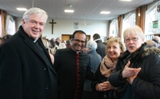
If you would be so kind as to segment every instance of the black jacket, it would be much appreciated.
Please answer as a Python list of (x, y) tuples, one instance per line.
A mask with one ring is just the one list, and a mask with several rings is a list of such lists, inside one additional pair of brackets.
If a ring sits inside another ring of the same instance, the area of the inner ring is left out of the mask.
[(106, 47), (102, 42), (102, 40), (98, 40), (96, 41), (97, 45), (97, 49), (96, 50), (99, 55), (100, 55), (103, 59), (106, 54)]
[(56, 69), (58, 76), (59, 80), (59, 84), (58, 99), (81, 99), (84, 85), (84, 81), (86, 76), (89, 78), (90, 73), (88, 72), (87, 74), (87, 71), (90, 71), (90, 59), (88, 54), (84, 52), (80, 52), (80, 53), (75, 52), (72, 48), (68, 48), (64, 49), (58, 49), (55, 54), (54, 56), (55, 58), (54, 66)]
[[(117, 72), (111, 74), (109, 78), (109, 82), (114, 86), (122, 89), (121, 87), (125, 85), (127, 89), (130, 85), (131, 86), (129, 91), (126, 92), (124, 89), (124, 91), (120, 97), (116, 97), (119, 99), (121, 99), (122, 96), (127, 93), (128, 94), (130, 99), (160, 99), (160, 93), (159, 95), (160, 89), (160, 50), (156, 48), (146, 48), (146, 44), (143, 44), (140, 49), (139, 49), (131, 55), (128, 51), (127, 51), (119, 57), (119, 58), (118, 62), (116, 66)], [(134, 80), (132, 84), (132, 85), (127, 84), (127, 83), (126, 79), (120, 79), (122, 74), (121, 73), (125, 65), (128, 61), (129, 59), (131, 62), (131, 63), (130, 67), (135, 68), (141, 67), (141, 70), (137, 76)]]
[(20, 27), (18, 32), (5, 43), (0, 47), (0, 99), (56, 99), (57, 91), (57, 83), (58, 85), (57, 75), (55, 71), (52, 66), (48, 52), (45, 49), (40, 38), (38, 41), (42, 48), (45, 53), (46, 57), (42, 56), (41, 54), (33, 42), (33, 41), (24, 31), (22, 27)]

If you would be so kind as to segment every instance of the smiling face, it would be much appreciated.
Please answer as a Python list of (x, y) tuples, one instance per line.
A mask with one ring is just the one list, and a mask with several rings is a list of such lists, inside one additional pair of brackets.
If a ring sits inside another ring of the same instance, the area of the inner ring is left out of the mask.
[(119, 43), (117, 42), (112, 42), (108, 44), (107, 47), (107, 55), (113, 60), (117, 60), (120, 55), (122, 51)]
[(72, 38), (72, 46), (73, 50), (78, 51), (82, 51), (84, 49), (86, 42), (86, 35), (82, 33), (77, 32), (74, 36), (74, 38)]
[(39, 16), (35, 14), (31, 14), (33, 15), (30, 15), (27, 21), (23, 20), (22, 21), (22, 26), (24, 30), (27, 34), (28, 36), (34, 39), (35, 39), (39, 38), (42, 34), (42, 32), (44, 28), (46, 20), (47, 19), (43, 16)]

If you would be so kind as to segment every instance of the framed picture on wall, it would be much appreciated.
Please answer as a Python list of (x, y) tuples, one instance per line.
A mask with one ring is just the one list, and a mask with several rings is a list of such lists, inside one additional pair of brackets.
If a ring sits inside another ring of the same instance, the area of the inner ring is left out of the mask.
[(74, 29), (78, 29), (79, 22), (78, 24), (78, 22), (74, 22)]

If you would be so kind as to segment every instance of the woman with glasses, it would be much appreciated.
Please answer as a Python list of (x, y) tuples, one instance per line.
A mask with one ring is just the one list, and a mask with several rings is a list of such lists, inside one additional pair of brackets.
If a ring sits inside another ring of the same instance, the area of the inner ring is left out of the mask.
[(91, 85), (93, 90), (97, 92), (98, 92), (98, 98), (96, 99), (113, 99), (113, 93), (115, 88), (113, 86), (112, 87), (108, 81), (108, 77), (109, 77), (111, 73), (115, 71), (115, 67), (119, 56), (121, 56), (119, 55), (125, 51), (125, 50), (124, 46), (120, 38), (111, 38), (107, 41), (106, 50), (107, 55), (105, 56), (101, 62), (101, 63), (95, 74), (95, 78)]
[(160, 89), (160, 50), (159, 50), (156, 48), (148, 48), (146, 43), (144, 43), (144, 36), (145, 36), (141, 28), (137, 26), (132, 26), (134, 27), (127, 28), (124, 32), (124, 39), (127, 50), (119, 57), (116, 67), (116, 72), (111, 74), (109, 78), (109, 81), (112, 86), (117, 87), (114, 95), (116, 99), (160, 99), (160, 93), (159, 95)]

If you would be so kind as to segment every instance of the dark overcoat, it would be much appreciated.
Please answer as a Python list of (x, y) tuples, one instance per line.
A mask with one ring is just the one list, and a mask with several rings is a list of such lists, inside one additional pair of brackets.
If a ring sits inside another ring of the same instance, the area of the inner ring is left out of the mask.
[(16, 34), (0, 47), (0, 99), (56, 99), (57, 83), (57, 75), (55, 71), (52, 66), (48, 52), (45, 49), (40, 38), (37, 40), (42, 48), (44, 52), (45, 55), (42, 55), (42, 52), (40, 52), (31, 38), (26, 34), (21, 26), (20, 26), (19, 30)]
[[(160, 99), (160, 93), (159, 95), (160, 89), (160, 50), (156, 48), (148, 48), (147, 49), (146, 44), (143, 44), (137, 51), (131, 54), (128, 51), (124, 52), (119, 58), (116, 67), (117, 72), (111, 74), (109, 78), (110, 84), (116, 87), (118, 87), (115, 92), (116, 93), (115, 95), (117, 99)], [(124, 69), (125, 65), (128, 61), (129, 59), (130, 61), (130, 67), (132, 68), (136, 68), (141, 67), (141, 71), (140, 71), (135, 79), (134, 78), (132, 85), (128, 84), (127, 79), (122, 79), (122, 70)]]
[(105, 57), (106, 53), (106, 47), (102, 42), (102, 40), (98, 40), (96, 41), (97, 45), (97, 49), (96, 50), (99, 55), (103, 58)]

